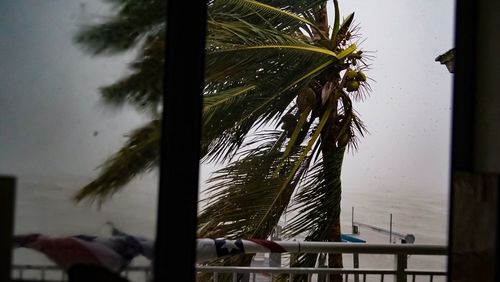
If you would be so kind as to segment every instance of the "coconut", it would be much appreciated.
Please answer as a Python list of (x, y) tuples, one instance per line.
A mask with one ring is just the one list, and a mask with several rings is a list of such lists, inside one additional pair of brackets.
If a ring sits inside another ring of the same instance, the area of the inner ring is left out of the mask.
[(364, 82), (366, 81), (366, 75), (361, 71), (360, 71), (357, 73), (356, 80)]
[(347, 81), (346, 86), (346, 90), (350, 92), (358, 91), (359, 87), (360, 87), (360, 83), (358, 81), (352, 80), (351, 81)]
[(352, 79), (351, 80), (356, 78), (358, 74), (358, 72), (354, 70), (350, 69), (346, 71), (346, 75), (348, 79)]
[(287, 131), (290, 131), (294, 129), (298, 122), (296, 118), (293, 114), (285, 114), (281, 119), (281, 120), (283, 124), (281, 127), (283, 129)]
[(309, 108), (313, 108), (316, 102), (316, 95), (314, 91), (310, 88), (307, 88), (302, 91), (301, 91), (297, 97), (297, 105), (299, 112), (303, 112), (304, 111), (309, 107)]

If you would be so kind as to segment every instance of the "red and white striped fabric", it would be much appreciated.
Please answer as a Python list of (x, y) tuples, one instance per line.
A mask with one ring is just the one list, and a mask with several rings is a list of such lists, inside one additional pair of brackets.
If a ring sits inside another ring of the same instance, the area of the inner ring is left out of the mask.
[(221, 257), (230, 255), (243, 254), (247, 253), (247, 254), (263, 252), (280, 253), (288, 252), (292, 250), (284, 246), (278, 242), (258, 239), (251, 239), (245, 240), (239, 239), (235, 240), (202, 238), (197, 240), (197, 262), (202, 263)]
[[(121, 270), (123, 263), (123, 259), (118, 253), (107, 247), (101, 244), (86, 241), (73, 237), (66, 237), (56, 238), (40, 235), (37, 236), (29, 235), (27, 236), (32, 236), (29, 241), (25, 240), (22, 244), (18, 244), (18, 247), (24, 247), (36, 250), (44, 254), (58, 266), (67, 271), (72, 266), (77, 264), (96, 265), (104, 267), (114, 272), (117, 272)], [(18, 242), (22, 240), (22, 235), (20, 235), (15, 238)]]

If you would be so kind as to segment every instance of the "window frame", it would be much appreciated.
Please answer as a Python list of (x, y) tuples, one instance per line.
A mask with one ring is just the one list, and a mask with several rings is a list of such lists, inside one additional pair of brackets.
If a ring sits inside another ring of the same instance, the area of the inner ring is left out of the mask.
[(200, 146), (201, 128), (202, 96), (204, 80), (204, 57), (207, 10), (207, 1), (168, 1), (167, 6), (166, 52), (164, 86), (163, 113), (159, 188), (157, 222), (157, 229), (154, 268), (154, 281), (170, 281), (174, 276), (177, 281), (195, 281), (196, 236)]

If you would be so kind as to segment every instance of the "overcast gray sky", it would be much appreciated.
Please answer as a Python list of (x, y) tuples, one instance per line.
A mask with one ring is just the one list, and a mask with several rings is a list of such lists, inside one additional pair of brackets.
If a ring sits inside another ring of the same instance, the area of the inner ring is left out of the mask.
[[(82, 53), (72, 42), (71, 37), (79, 25), (95, 19), (103, 7), (98, 0), (85, 1), (69, 0), (18, 0), (0, 2), (0, 52), (2, 59), (0, 66), (0, 173), (57, 175), (62, 174), (89, 176), (96, 173), (95, 168), (125, 141), (123, 135), (146, 119), (132, 110), (112, 111), (99, 104), (98, 87), (112, 82), (125, 73), (125, 65), (131, 54), (111, 57), (90, 57)], [(344, 16), (351, 11), (356, 11), (355, 20), (364, 39), (361, 48), (373, 52), (372, 70), (366, 73), (375, 81), (371, 83), (373, 93), (364, 102), (356, 104), (356, 108), (371, 133), (361, 140), (359, 150), (349, 155), (343, 170), (344, 185), (352, 189), (393, 189), (398, 188), (446, 193), (448, 176), (451, 86), (451, 76), (444, 66), (434, 62), (435, 57), (453, 46), (453, 0), (419, 1), (399, 0), (369, 1), (340, 1)], [(202, 178), (206, 178), (208, 168), (204, 168)]]
[(453, 47), (454, 13), (454, 0), (421, 1), (401, 0), (369, 1), (352, 0), (340, 2), (345, 13), (355, 11), (355, 20), (359, 25), (361, 34), (365, 40), (362, 47), (373, 52), (372, 70), (367, 73), (376, 81), (371, 84), (373, 90), (372, 95), (365, 101), (355, 106), (371, 133), (360, 141), (359, 151), (351, 155), (347, 160), (343, 170), (344, 183), (357, 189), (378, 189), (382, 192), (386, 189), (420, 190), (444, 194), (448, 189), (448, 174), (450, 142), (451, 95), (452, 77), (444, 66), (433, 61), (436, 57)]
[[(72, 43), (72, 36), (78, 26), (95, 18), (93, 11), (98, 11), (104, 7), (97, 1), (54, 0), (24, 0), (20, 1), (0, 1), (0, 52), (2, 59), (0, 70), (0, 149), (0, 173), (57, 175), (58, 174), (87, 175), (95, 173), (95, 168), (126, 139), (121, 136), (143, 121), (133, 110), (118, 111), (109, 110), (99, 103), (98, 87), (111, 83), (125, 73), (125, 65), (131, 55), (108, 57), (91, 57), (84, 54)], [(99, 133), (94, 137), (94, 131)]]

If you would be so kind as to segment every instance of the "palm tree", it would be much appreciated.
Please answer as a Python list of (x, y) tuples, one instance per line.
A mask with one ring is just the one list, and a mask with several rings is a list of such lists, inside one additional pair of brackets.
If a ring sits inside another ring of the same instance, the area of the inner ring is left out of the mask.
[[(332, 27), (328, 26), (326, 2), (322, 0), (298, 0), (293, 2), (281, 0), (209, 0), (208, 7), (206, 54), (206, 67), (203, 110), (202, 161), (226, 164), (209, 180), (208, 197), (199, 217), (199, 236), (237, 238), (267, 238), (286, 212), (295, 215), (285, 228), (285, 234), (290, 237), (304, 235), (306, 240), (323, 241), (340, 241), (341, 168), (346, 148), (356, 148), (357, 135), (362, 136), (365, 128), (353, 109), (353, 101), (363, 99), (369, 90), (364, 71), (368, 67), (364, 60), (365, 54), (355, 45), (357, 28), (352, 25), (354, 14), (348, 15), (341, 23), (338, 1), (334, 0), (334, 22)], [(101, 90), (104, 101), (110, 105), (119, 106), (128, 103), (151, 114), (152, 121), (132, 132), (127, 143), (103, 165), (101, 174), (75, 196), (75, 200), (104, 201), (136, 175), (153, 168), (158, 164), (161, 121), (158, 114), (161, 110), (163, 57), (165, 44), (164, 1), (155, 0), (142, 3), (132, 0), (112, 0), (119, 11), (111, 20), (82, 30), (76, 37), (77, 42), (94, 54), (106, 54), (139, 48), (139, 55), (131, 66), (132, 74)], [(328, 263), (330, 267), (341, 267), (341, 256), (331, 255)], [(314, 263), (317, 258), (303, 255), (297, 263), (304, 265)]]

